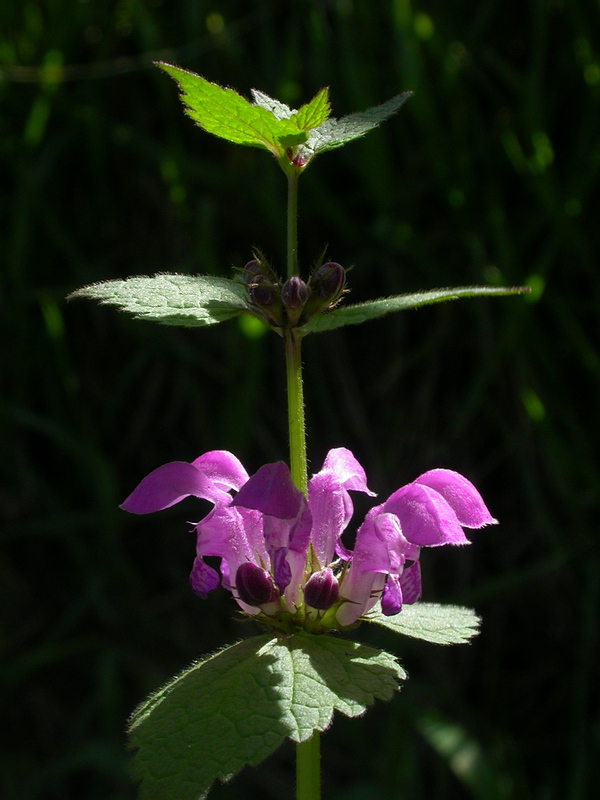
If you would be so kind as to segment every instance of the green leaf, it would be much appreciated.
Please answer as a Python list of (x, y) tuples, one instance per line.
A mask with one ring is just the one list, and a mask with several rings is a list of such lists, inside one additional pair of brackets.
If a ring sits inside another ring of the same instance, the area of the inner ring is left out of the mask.
[(180, 800), (194, 800), (204, 797), (216, 779), (227, 780), (247, 764), (256, 765), (276, 749), (287, 736), (297, 742), (308, 740), (315, 729), (321, 731), (328, 727), (335, 709), (349, 716), (359, 715), (376, 699), (390, 700), (405, 674), (393, 656), (363, 645), (325, 636), (303, 635), (279, 639), (266, 635), (245, 640), (195, 664), (153, 695), (135, 711), (129, 725), (130, 745), (134, 751), (134, 773), (141, 782), (140, 793), (142, 800), (173, 798)]
[(271, 97), (260, 90), (251, 89), (255, 104), (272, 113), (278, 120), (291, 119), (299, 130), (306, 131), (319, 126), (329, 117), (330, 111), (328, 96), (328, 88), (324, 87), (309, 103), (304, 105), (298, 110), (293, 109), (280, 101)]
[(471, 638), (478, 634), (478, 628), (481, 620), (475, 613), (473, 609), (458, 606), (419, 602), (412, 605), (404, 606), (400, 613), (392, 616), (384, 616), (379, 606), (375, 608), (362, 618), (366, 621), (378, 624), (400, 634), (438, 644), (459, 644), (468, 642)]
[(327, 119), (318, 127), (310, 131), (306, 144), (300, 148), (299, 154), (307, 161), (318, 153), (340, 147), (357, 138), (361, 137), (398, 111), (405, 101), (411, 96), (412, 92), (405, 92), (394, 97), (382, 104), (362, 112), (354, 113), (340, 119), (331, 118)]
[(328, 119), (330, 112), (330, 106), (328, 96), (328, 88), (324, 87), (308, 104), (303, 105), (296, 113), (295, 117), (298, 127), (306, 131), (316, 128)]
[(253, 97), (255, 105), (259, 106), (273, 114), (277, 120), (288, 119), (296, 112), (284, 103), (271, 97), (262, 91), (255, 89), (251, 89), (251, 93)]
[(255, 313), (250, 305), (245, 287), (233, 280), (209, 276), (193, 276), (177, 274), (159, 274), (154, 276), (140, 276), (103, 282), (84, 287), (72, 293), (68, 298), (85, 297), (98, 300), (104, 304), (114, 305), (138, 318), (150, 320), (164, 324), (191, 327), (205, 326), (218, 323), (234, 317), (244, 312)]
[(389, 313), (431, 304), (467, 297), (494, 296), (501, 296), (525, 293), (529, 291), (529, 287), (479, 287), (478, 286), (437, 289), (411, 294), (400, 295), (379, 299), (358, 304), (341, 306), (331, 311), (316, 315), (298, 329), (303, 334), (331, 330), (348, 325), (359, 324), (385, 315)]
[(393, 656), (385, 652), (354, 642), (322, 635), (314, 636), (303, 634), (276, 643), (283, 674), (289, 679), (290, 693), (289, 717), (291, 730), (288, 737), (297, 742), (305, 741), (311, 736), (314, 730), (323, 731), (330, 725), (334, 709), (349, 717), (360, 716), (375, 699), (389, 700), (398, 688), (398, 681), (406, 679), (406, 674)]
[(246, 764), (258, 764), (279, 746), (288, 732), (288, 725), (281, 719), (279, 704), (286, 690), (280, 683), (277, 671), (277, 656), (269, 653), (270, 635), (247, 640), (227, 648), (193, 665), (148, 699), (134, 713), (129, 724), (130, 746), (134, 751), (134, 775), (141, 781), (140, 798), (191, 800), (204, 796), (216, 779), (227, 780)]
[[(183, 101), (191, 118), (206, 131), (237, 144), (263, 148), (268, 150), (278, 157), (283, 155), (285, 147), (302, 142), (306, 137), (294, 122), (285, 118), (279, 118), (261, 105), (253, 104), (231, 89), (222, 87), (208, 81), (196, 74), (165, 63), (158, 63), (158, 66), (174, 78), (180, 86)], [(288, 144), (282, 145), (279, 140), (286, 140)]]

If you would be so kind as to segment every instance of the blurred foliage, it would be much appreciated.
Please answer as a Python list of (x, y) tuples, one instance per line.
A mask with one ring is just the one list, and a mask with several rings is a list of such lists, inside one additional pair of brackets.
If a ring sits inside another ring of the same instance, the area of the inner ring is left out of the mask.
[[(349, 266), (353, 300), (448, 285), (530, 283), (531, 299), (468, 300), (308, 338), (305, 349), (309, 451), (315, 470), (331, 446), (352, 447), (381, 496), (435, 465), (457, 469), (475, 480), (502, 527), (476, 534), (468, 551), (432, 552), (424, 559), (426, 599), (473, 604), (484, 619), (483, 633), (472, 646), (444, 649), (360, 630), (362, 639), (398, 652), (412, 677), (399, 698), (358, 720), (339, 720), (323, 741), (325, 796), (343, 800), (375, 798), (590, 798), (600, 736), (596, 678), (600, 571), (598, 542), (599, 310), (600, 32), (597, 1), (530, 0), (525, 3), (405, 0), (220, 0), (25, 0), (0, 7), (0, 252), (2, 281), (1, 578), (4, 719), (0, 795), (21, 800), (132, 798), (122, 729), (135, 704), (191, 660), (249, 631), (223, 592), (200, 602), (186, 586), (195, 544), (183, 521), (201, 517), (197, 502), (148, 520), (128, 518), (116, 507), (142, 476), (168, 459), (192, 459), (209, 448), (233, 449), (250, 469), (286, 455), (282, 357), (278, 339), (232, 321), (207, 332), (160, 328), (81, 301), (65, 304), (65, 294), (91, 281), (164, 271), (227, 275), (259, 246), (279, 265), (284, 264), (284, 180), (268, 155), (227, 145), (199, 131), (182, 112), (174, 85), (151, 61), (168, 60), (247, 95), (253, 86), (294, 105), (330, 84), (334, 115), (365, 109), (407, 89), (416, 93), (395, 119), (366, 139), (317, 160), (301, 181), (300, 256), (307, 270), (328, 242), (330, 257)], [(293, 750), (285, 747), (264, 765), (215, 790), (213, 797), (287, 798), (293, 785)]]

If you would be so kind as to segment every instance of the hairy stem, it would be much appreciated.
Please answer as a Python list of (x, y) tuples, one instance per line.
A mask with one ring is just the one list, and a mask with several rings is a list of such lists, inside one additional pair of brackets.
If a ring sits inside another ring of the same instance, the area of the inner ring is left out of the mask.
[(320, 788), (320, 735), (318, 731), (315, 731), (310, 739), (296, 745), (296, 800), (320, 800), (321, 795)]
[(287, 277), (289, 278), (298, 274), (297, 241), (297, 215), (298, 181), (299, 175), (298, 170), (294, 168), (288, 172), (287, 217)]
[[(293, 328), (286, 328), (284, 334), (286, 365), (290, 459), (290, 469), (293, 483), (306, 495), (307, 491), (307, 458), (301, 351), (301, 336), (298, 336)], [(316, 730), (310, 739), (296, 745), (296, 800), (320, 800), (320, 734)], [(297, 205), (299, 172), (295, 169), (288, 171), (287, 222), (287, 279), (298, 274), (297, 239)]]
[(303, 389), (301, 354), (301, 338), (295, 334), (293, 329), (287, 329), (284, 333), (286, 361), (288, 408), (288, 415), (290, 458), (290, 471), (295, 485), (305, 494), (307, 490), (307, 459)]

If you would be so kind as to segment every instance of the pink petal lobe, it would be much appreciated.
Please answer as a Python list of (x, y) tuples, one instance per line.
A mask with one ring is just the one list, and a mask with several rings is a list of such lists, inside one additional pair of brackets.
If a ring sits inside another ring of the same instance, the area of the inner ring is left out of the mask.
[(348, 494), (334, 474), (324, 471), (314, 476), (309, 482), (308, 489), (308, 500), (312, 518), (312, 530), (311, 539), (317, 560), (322, 568), (333, 562), (336, 546), (352, 515), (353, 508)]
[(225, 491), (232, 489), (237, 491), (249, 480), (249, 475), (237, 457), (228, 451), (214, 450), (203, 454), (192, 462), (192, 466), (197, 467), (200, 471), (204, 475), (219, 488)]
[(383, 505), (383, 511), (397, 515), (404, 537), (410, 542), (419, 546), (438, 546), (446, 544), (467, 544), (468, 542), (453, 510), (443, 496), (428, 486), (412, 483), (394, 492)]
[(201, 597), (205, 599), (211, 590), (216, 589), (219, 583), (219, 577), (217, 572), (212, 568), (203, 562), (202, 558), (196, 558), (194, 562), (190, 576), (190, 583), (194, 591)]
[(497, 520), (492, 517), (474, 485), (463, 476), (456, 472), (445, 469), (435, 469), (425, 473), (416, 479), (415, 483), (429, 487), (439, 493), (448, 503), (453, 510), (460, 524), (470, 528), (480, 528), (489, 524), (497, 524)]
[(273, 516), (279, 519), (292, 519), (299, 513), (303, 494), (294, 486), (287, 466), (283, 461), (264, 465), (243, 485), (231, 504), (257, 510), (266, 515)]
[(420, 600), (422, 595), (421, 578), (421, 573), (419, 561), (414, 561), (412, 564), (404, 569), (400, 577), (400, 586), (402, 593), (403, 603), (409, 605), (414, 603)]
[(398, 577), (395, 575), (389, 575), (382, 593), (381, 602), (381, 607), (382, 611), (385, 616), (391, 616), (400, 612), (403, 604), (403, 596)]
[(214, 502), (229, 502), (229, 496), (219, 489), (194, 466), (186, 462), (171, 462), (157, 468), (143, 479), (121, 505), (123, 510), (136, 514), (145, 514), (165, 509), (179, 502), (189, 496), (194, 496)]
[(335, 448), (329, 451), (324, 462), (322, 472), (331, 472), (336, 476), (343, 487), (347, 490), (361, 491), (370, 496), (375, 496), (375, 493), (368, 489), (366, 479), (366, 474), (364, 470), (350, 450), (343, 448)]

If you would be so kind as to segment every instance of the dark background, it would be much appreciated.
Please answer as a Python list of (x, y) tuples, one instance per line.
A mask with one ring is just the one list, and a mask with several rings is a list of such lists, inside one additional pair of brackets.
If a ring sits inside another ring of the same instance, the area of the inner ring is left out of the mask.
[[(598, 176), (600, 169), (600, 32), (598, 4), (590, 0), (507, 2), (368, 0), (245, 2), (238, 0), (26, 0), (3, 3), (0, 13), (0, 257), (2, 266), (1, 559), (3, 737), (0, 795), (11, 800), (130, 799), (124, 729), (129, 713), (147, 694), (194, 659), (253, 630), (232, 618), (234, 603), (222, 590), (201, 602), (187, 585), (195, 545), (185, 523), (208, 510), (192, 500), (154, 517), (128, 518), (117, 506), (147, 472), (168, 460), (190, 460), (212, 447), (236, 451), (249, 470), (287, 455), (282, 354), (277, 336), (251, 337), (236, 321), (197, 331), (159, 327), (86, 302), (63, 299), (73, 289), (95, 281), (163, 271), (231, 275), (257, 245), (283, 268), (285, 235), (285, 181), (269, 154), (228, 144), (201, 131), (183, 114), (174, 82), (150, 63), (160, 57), (248, 95), (253, 86), (296, 106), (329, 84), (335, 116), (365, 109), (409, 88), (415, 94), (394, 119), (360, 142), (318, 157), (300, 185), (300, 258), (306, 273), (327, 242), (330, 256), (349, 267), (353, 301), (446, 285), (529, 283), (531, 297), (470, 300), (405, 313), (305, 341), (309, 455), (315, 472), (332, 445), (352, 448), (381, 497), (435, 465), (456, 469), (475, 481), (501, 526), (474, 533), (470, 549), (423, 553), (425, 600), (472, 604), (484, 618), (482, 634), (472, 645), (445, 649), (361, 629), (355, 636), (396, 652), (412, 676), (400, 695), (356, 721), (339, 718), (323, 739), (324, 797), (346, 800), (379, 797), (581, 800), (597, 785), (600, 719), (596, 686), (599, 591), (598, 338)], [(267, 763), (214, 790), (214, 798), (288, 798), (293, 790), (293, 748), (285, 746)]]

